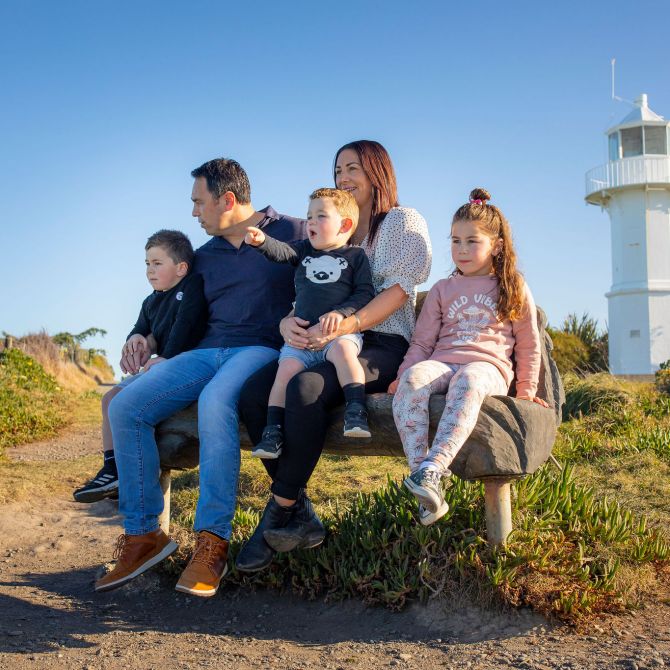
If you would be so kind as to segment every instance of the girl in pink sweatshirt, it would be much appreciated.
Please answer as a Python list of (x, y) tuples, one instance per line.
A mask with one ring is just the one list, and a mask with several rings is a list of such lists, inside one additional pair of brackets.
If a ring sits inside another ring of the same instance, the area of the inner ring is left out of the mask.
[[(483, 189), (474, 189), (467, 204), (460, 207), (454, 215), (451, 228), (452, 256), (456, 269), (451, 276), (436, 283), (429, 292), (419, 316), (409, 349), (398, 371), (397, 378), (389, 387), (389, 393), (394, 393), (393, 415), (412, 472), (403, 483), (418, 498), (421, 524), (429, 525), (449, 511), (441, 489), (441, 478), (450, 476), (449, 466), (474, 428), (484, 397), (491, 395), (506, 395), (515, 375), (517, 397), (548, 406), (536, 394), (540, 365), (540, 344), (535, 305), (531, 294), (516, 266), (516, 258), (509, 224), (499, 209), (488, 203), (491, 195)], [(446, 405), (431, 447), (428, 443), (430, 394), (446, 393)], [(515, 371), (511, 361), (512, 354), (515, 359)]]

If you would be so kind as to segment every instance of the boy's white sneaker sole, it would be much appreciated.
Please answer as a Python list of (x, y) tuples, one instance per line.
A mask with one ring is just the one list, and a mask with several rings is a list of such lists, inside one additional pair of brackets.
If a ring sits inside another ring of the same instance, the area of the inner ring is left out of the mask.
[(370, 438), (372, 433), (368, 430), (363, 429), (359, 427), (353, 427), (343, 431), (344, 437), (353, 438)]
[(432, 512), (422, 505), (419, 506), (419, 519), (421, 524), (425, 526), (431, 525), (445, 515), (446, 515), (449, 510), (449, 504), (442, 500), (442, 503), (435, 512)]

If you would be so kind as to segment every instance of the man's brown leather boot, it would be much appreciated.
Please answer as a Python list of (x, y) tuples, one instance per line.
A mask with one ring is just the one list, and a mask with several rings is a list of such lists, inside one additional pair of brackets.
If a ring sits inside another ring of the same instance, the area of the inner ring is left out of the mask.
[(196, 547), (188, 565), (183, 572), (175, 588), (178, 591), (202, 597), (210, 597), (215, 595), (221, 580), (227, 571), (227, 559), (229, 543), (215, 535), (206, 531), (202, 531), (198, 535)]
[(95, 582), (95, 591), (105, 591), (114, 589), (119, 587), (141, 574), (167, 557), (175, 551), (178, 545), (165, 534), (160, 528), (155, 531), (140, 535), (122, 535), (118, 538), (114, 556), (117, 561), (115, 567), (107, 574)]

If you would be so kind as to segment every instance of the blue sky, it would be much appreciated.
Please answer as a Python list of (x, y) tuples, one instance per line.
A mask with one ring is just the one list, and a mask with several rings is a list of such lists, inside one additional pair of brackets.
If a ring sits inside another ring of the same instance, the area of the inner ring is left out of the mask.
[(90, 344), (106, 348), (113, 363), (149, 289), (144, 274), (144, 241), (157, 228), (182, 228), (197, 246), (207, 239), (190, 213), (190, 169), (215, 156), (236, 157), (251, 175), (254, 205), (303, 216), (309, 191), (330, 183), (333, 154), (345, 141), (372, 138), (386, 145), (397, 169), (401, 203), (418, 209), (428, 221), (434, 248), (433, 270), (427, 287), (449, 271), (448, 240), (450, 217), (474, 186), (485, 186), (511, 221), (522, 268), (539, 304), (557, 326), (568, 312), (588, 312), (605, 323), (611, 277), (608, 215), (584, 203), (584, 172), (606, 161), (604, 130), (627, 114), (630, 106), (610, 101), (610, 58), (617, 57), (617, 94), (629, 100), (646, 91), (652, 110), (670, 116), (670, 90), (666, 30), (670, 16), (668, 2), (464, 3), (436, 2), (223, 2), (0, 1), (0, 217), (4, 280), (0, 296), (0, 329), (18, 335), (37, 330), (79, 332), (91, 326), (105, 328), (109, 335)]

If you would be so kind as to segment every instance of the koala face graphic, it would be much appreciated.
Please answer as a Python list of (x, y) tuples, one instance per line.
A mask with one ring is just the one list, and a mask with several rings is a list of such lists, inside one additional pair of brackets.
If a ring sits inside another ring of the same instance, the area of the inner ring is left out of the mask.
[(314, 257), (307, 256), (303, 259), (302, 264), (306, 269), (306, 278), (315, 283), (332, 283), (338, 281), (343, 270), (348, 267), (348, 262), (343, 258), (336, 258), (328, 256)]

